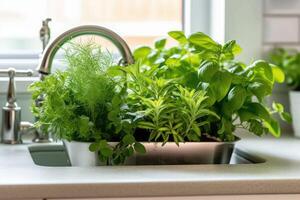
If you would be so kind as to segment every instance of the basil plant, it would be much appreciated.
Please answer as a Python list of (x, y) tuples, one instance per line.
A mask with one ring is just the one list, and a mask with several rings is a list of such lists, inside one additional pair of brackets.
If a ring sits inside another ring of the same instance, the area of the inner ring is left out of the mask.
[(219, 141), (235, 141), (234, 131), (238, 128), (243, 128), (259, 136), (269, 133), (276, 137), (280, 136), (281, 132), (279, 124), (273, 116), (279, 114), (284, 121), (291, 121), (289, 114), (285, 112), (282, 105), (274, 102), (271, 109), (264, 102), (265, 98), (271, 94), (274, 84), (284, 82), (285, 76), (280, 68), (263, 60), (258, 60), (248, 65), (235, 60), (235, 56), (241, 52), (240, 46), (233, 40), (221, 45), (203, 33), (199, 32), (193, 34), (188, 37), (181, 31), (170, 31), (169, 36), (177, 41), (178, 45), (170, 48), (166, 47), (166, 38), (156, 41), (153, 48), (146, 46), (139, 47), (133, 53), (136, 63), (127, 67), (118, 67), (123, 73), (123, 80), (126, 84), (128, 93), (126, 100), (131, 115), (136, 125), (135, 137), (137, 140), (166, 142), (173, 141), (177, 143), (189, 141), (203, 141), (211, 139)]

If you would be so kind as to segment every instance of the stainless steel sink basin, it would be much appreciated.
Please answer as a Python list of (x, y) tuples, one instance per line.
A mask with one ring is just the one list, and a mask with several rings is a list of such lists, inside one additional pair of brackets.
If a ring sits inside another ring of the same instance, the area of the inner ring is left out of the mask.
[[(34, 145), (36, 146), (32, 146), (28, 147), (30, 153), (33, 160), (36, 165), (45, 166), (54, 166), (52, 167), (59, 166), (67, 166), (65, 167), (71, 166), (71, 163), (68, 157), (68, 155), (63, 145)], [(265, 160), (261, 158), (248, 154), (244, 152), (239, 149), (235, 149), (233, 154), (231, 158), (230, 164), (252, 164), (261, 163), (265, 162)], [(150, 165), (149, 161), (145, 164)], [(139, 165), (143, 165), (143, 163), (139, 163)]]
[(34, 145), (36, 146), (32, 146), (28, 147), (30, 153), (33, 160), (36, 165), (45, 166), (71, 166), (71, 162), (69, 160), (68, 155), (63, 145)]

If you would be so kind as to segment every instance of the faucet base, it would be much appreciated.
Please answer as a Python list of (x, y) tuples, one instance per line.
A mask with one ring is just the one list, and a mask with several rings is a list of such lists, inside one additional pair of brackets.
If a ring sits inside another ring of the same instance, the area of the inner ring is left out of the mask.
[(21, 144), (24, 142), (21, 140), (17, 141), (7, 140), (3, 140), (2, 143), (5, 144), (14, 144), (12, 145), (17, 144)]
[(35, 143), (52, 143), (53, 141), (53, 139), (51, 138), (41, 138), (37, 137), (38, 138), (34, 138), (32, 141)]

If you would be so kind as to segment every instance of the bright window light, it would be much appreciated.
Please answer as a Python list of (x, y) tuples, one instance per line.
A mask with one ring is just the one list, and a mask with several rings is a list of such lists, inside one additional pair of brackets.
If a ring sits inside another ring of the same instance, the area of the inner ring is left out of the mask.
[(119, 34), (124, 38), (131, 48), (141, 45), (150, 45), (158, 38), (166, 36), (168, 31), (173, 30), (182, 30), (182, 0), (38, 0), (28, 0), (24, 1), (10, 0), (0, 0), (0, 53), (33, 52), (39, 52), (43, 49), (39, 36), (42, 20), (46, 18), (52, 18), (52, 22), (49, 23), (52, 39), (64, 31), (72, 27), (85, 24), (90, 24), (99, 25), (111, 29)]

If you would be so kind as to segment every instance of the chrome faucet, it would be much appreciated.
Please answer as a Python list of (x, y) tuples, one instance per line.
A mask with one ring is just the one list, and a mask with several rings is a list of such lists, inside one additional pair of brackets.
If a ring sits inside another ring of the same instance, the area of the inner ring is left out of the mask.
[(91, 34), (101, 36), (111, 41), (118, 49), (123, 57), (122, 64), (126, 65), (129, 64), (133, 64), (134, 60), (131, 52), (127, 44), (126, 43), (119, 35), (112, 31), (106, 28), (100, 26), (90, 25), (83, 25), (85, 26), (81, 26), (73, 28), (65, 32), (60, 35), (46, 47), (41, 58), (38, 68), (39, 73), (41, 73), (43, 78), (43, 75), (47, 75), (51, 73), (51, 68), (53, 59), (56, 53), (61, 47), (64, 44), (70, 40), (78, 36)]
[(51, 37), (50, 32), (49, 23), (51, 20), (51, 18), (46, 18), (46, 19), (42, 21), (42, 29), (41, 27), (39, 34), (40, 32), (40, 39), (42, 42), (43, 51), (45, 49), (50, 40), (50, 35)]
[[(85, 25), (83, 26), (75, 27), (65, 32), (60, 35), (50, 43), (47, 45), (41, 57), (39, 65), (37, 69), (41, 76), (40, 75), (41, 81), (47, 74), (48, 76), (51, 72), (52, 63), (55, 55), (60, 48), (67, 42), (76, 37), (83, 35), (96, 35), (101, 36), (111, 41), (118, 49), (122, 56), (120, 63), (123, 65), (134, 64), (134, 59), (130, 50), (127, 44), (119, 35), (112, 31), (106, 28), (100, 26), (90, 25)], [(45, 141), (51, 141), (50, 135), (39, 133), (39, 136), (35, 138), (36, 142), (47, 140)], [(37, 106), (41, 105), (44, 96), (40, 96), (36, 101)], [(45, 137), (45, 135), (48, 136), (48, 140)], [(39, 138), (43, 138), (40, 141)]]
[(17, 76), (32, 76), (34, 71), (30, 70), (15, 70), (14, 68), (10, 68), (8, 69), (0, 69), (0, 75), (4, 75), (9, 77), (8, 89), (7, 94), (7, 101), (5, 105), (2, 109), (2, 120), (1, 137), (1, 141), (2, 143), (13, 144), (17, 144), (22, 143), (21, 136), (21, 131), (22, 133), (24, 126), (25, 128), (24, 124), (28, 124), (26, 128), (30, 126), (28, 123), (21, 123), (21, 109), (17, 104), (16, 99), (15, 84), (14, 77)]

